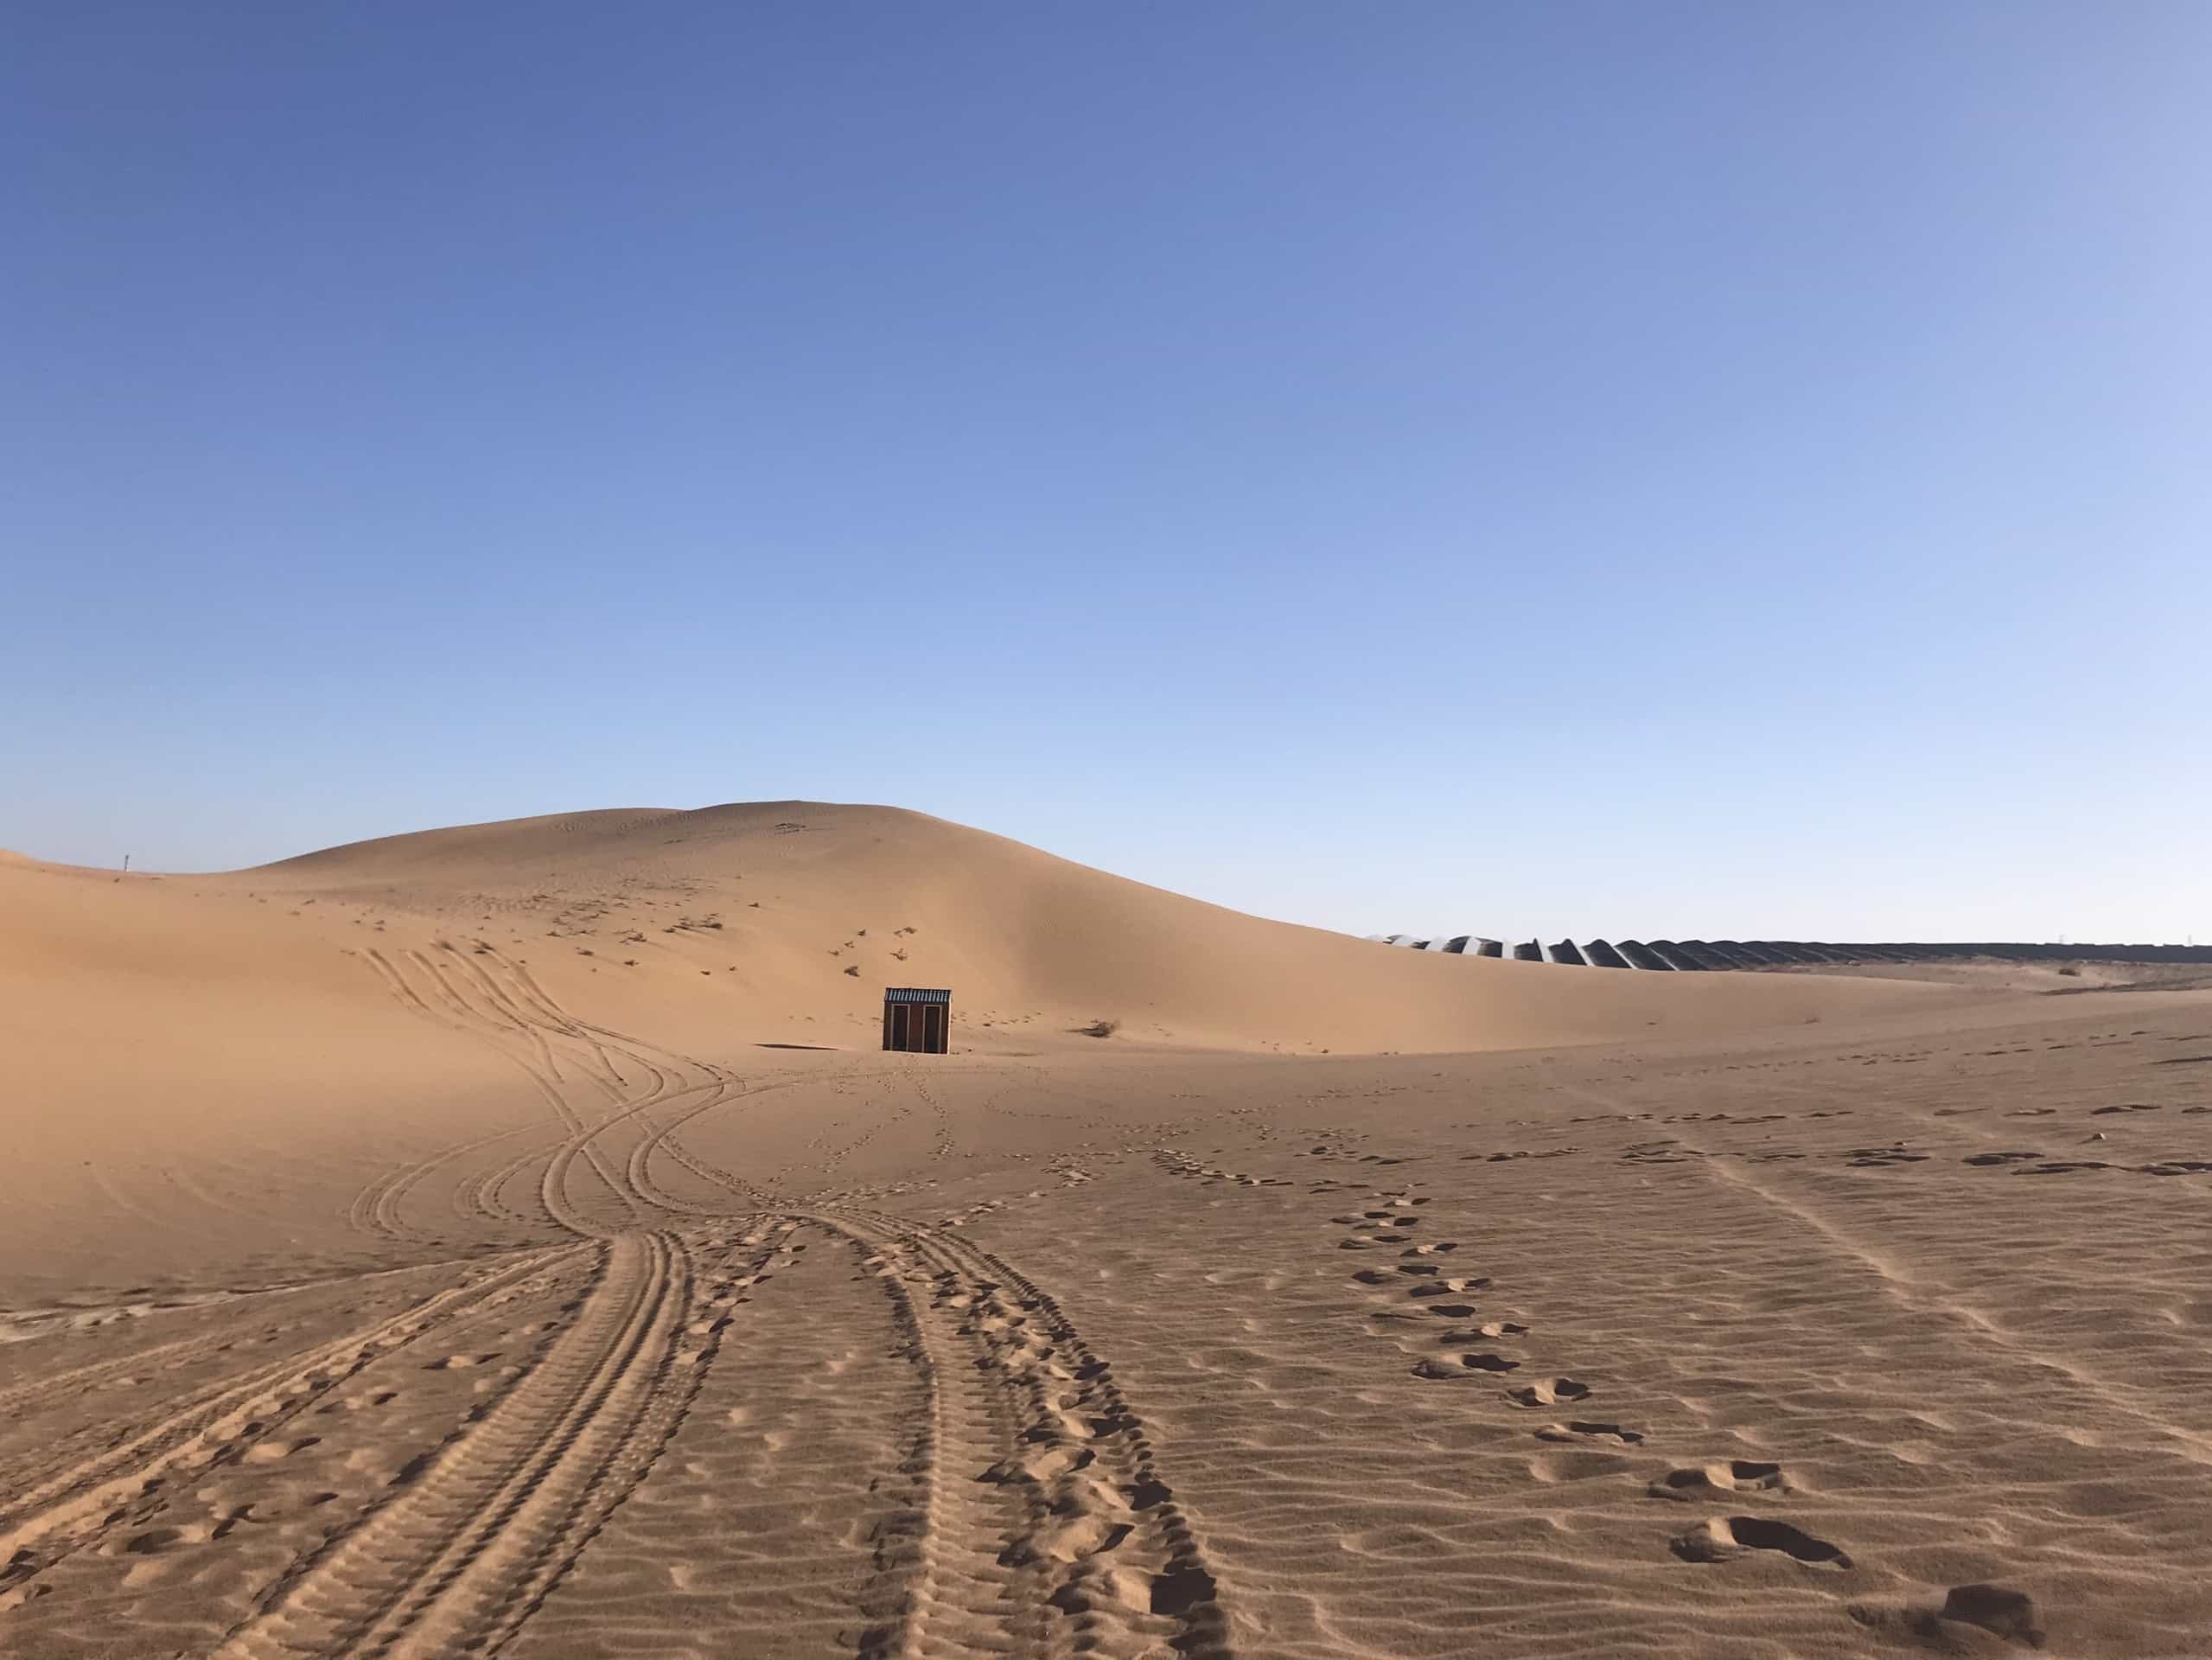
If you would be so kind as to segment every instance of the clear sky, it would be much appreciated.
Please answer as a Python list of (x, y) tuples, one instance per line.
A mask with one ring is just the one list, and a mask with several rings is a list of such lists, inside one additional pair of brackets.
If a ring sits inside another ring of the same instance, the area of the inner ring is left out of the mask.
[(1253, 3), (74, 3), (14, 10), (0, 79), (0, 845), (59, 860), (205, 869), (402, 829), (579, 808), (809, 797), (909, 805), (1240, 909), (1348, 929), (1652, 936), (2212, 938), (2212, 9), (2196, 0)]

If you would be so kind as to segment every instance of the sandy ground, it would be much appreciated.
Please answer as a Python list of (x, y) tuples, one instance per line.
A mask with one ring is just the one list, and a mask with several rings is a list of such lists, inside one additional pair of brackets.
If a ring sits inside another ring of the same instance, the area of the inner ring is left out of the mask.
[[(135, 878), (1, 860), (0, 1652), (15, 1656), (1617, 1655), (2202, 1654), (2212, 1611), (2212, 993), (1789, 975), (1639, 975), (1417, 954), (1233, 915), (909, 814), (788, 802), (688, 814), (604, 813), (373, 842), (231, 877)], [(958, 1052), (894, 1057), (873, 1047), (884, 983), (953, 986)]]
[(1764, 973), (1907, 980), (1996, 991), (2076, 994), (2096, 991), (2212, 990), (2212, 968), (2193, 964), (2092, 962), (2022, 962), (1990, 957), (1947, 961), (1886, 964), (1825, 965), (1817, 968), (1802, 965), (1779, 965), (1758, 971)]

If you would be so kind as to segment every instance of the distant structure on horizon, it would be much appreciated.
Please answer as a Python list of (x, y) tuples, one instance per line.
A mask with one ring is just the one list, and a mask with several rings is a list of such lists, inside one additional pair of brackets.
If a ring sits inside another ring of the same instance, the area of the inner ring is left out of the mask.
[(1756, 970), (1801, 966), (1900, 963), (1989, 959), (2019, 961), (2212, 964), (2212, 946), (2158, 944), (2059, 944), (2014, 942), (1852, 943), (1760, 941), (1619, 941), (1564, 939), (1546, 946), (1536, 939), (1508, 946), (1495, 939), (1470, 935), (1431, 938), (1394, 934), (1366, 935), (1369, 941), (1406, 948), (1563, 965), (1655, 971)]

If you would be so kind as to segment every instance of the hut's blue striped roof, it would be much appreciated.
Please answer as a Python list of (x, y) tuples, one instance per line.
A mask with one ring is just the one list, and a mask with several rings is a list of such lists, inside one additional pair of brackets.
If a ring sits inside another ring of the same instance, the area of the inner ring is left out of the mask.
[(902, 987), (886, 988), (885, 1001), (889, 1004), (949, 1005), (950, 989)]

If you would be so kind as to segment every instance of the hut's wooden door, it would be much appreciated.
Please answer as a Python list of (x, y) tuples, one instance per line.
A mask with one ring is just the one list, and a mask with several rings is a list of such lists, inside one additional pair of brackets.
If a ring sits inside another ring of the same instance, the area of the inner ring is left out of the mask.
[(888, 1050), (934, 1053), (948, 1053), (949, 1009), (943, 1005), (891, 1004), (886, 1006), (884, 1020), (884, 1048)]

